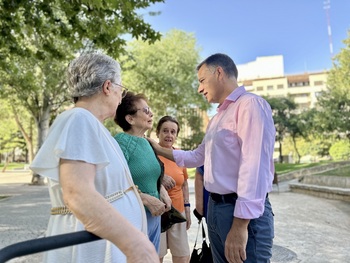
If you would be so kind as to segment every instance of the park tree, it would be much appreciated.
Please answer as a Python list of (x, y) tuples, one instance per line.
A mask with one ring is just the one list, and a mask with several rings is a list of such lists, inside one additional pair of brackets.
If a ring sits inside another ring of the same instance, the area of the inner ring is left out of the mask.
[(0, 149), (1, 161), (4, 161), (4, 167), (2, 171), (5, 171), (10, 158), (16, 148), (20, 146), (23, 142), (23, 139), (18, 136), (19, 131), (13, 118), (11, 118), (11, 107), (6, 100), (0, 99), (0, 120), (2, 124), (6, 123), (6, 125), (0, 125)]
[(292, 113), (291, 112), (290, 116), (288, 128), (288, 132), (291, 138), (293, 143), (293, 147), (297, 156), (297, 158), (296, 163), (300, 163), (301, 154), (300, 153), (297, 146), (297, 138), (302, 137), (303, 135), (303, 126), (302, 128), (303, 123), (300, 117), (300, 115)]
[(12, 101), (10, 102), (5, 99), (0, 99), (0, 122), (5, 125), (1, 125), (0, 132), (0, 151), (1, 157), (5, 158), (0, 160), (5, 162), (3, 172), (6, 168), (7, 162), (13, 160), (15, 152), (21, 153), (21, 160), (28, 160), (33, 154), (33, 145), (34, 133), (33, 129), (34, 125), (33, 121), (31, 117), (24, 109), (21, 105), (15, 105), (15, 102)]
[[(317, 161), (320, 157), (323, 159), (329, 159), (329, 150), (333, 143), (336, 142), (336, 138), (328, 136), (326, 137), (321, 134), (315, 133), (312, 136), (311, 134), (307, 137), (297, 137), (296, 141), (297, 147), (300, 157), (309, 156), (311, 161)], [(286, 136), (283, 141), (283, 155), (287, 155), (293, 152), (293, 158), (297, 159), (298, 157), (295, 151), (294, 144), (292, 140), (291, 136)]]
[(317, 124), (320, 131), (327, 134), (335, 134), (340, 137), (346, 137), (350, 140), (350, 65), (350, 30), (348, 33), (348, 38), (344, 40), (345, 46), (335, 57), (333, 62), (333, 66), (328, 75), (327, 85), (327, 89), (319, 95), (317, 109), (319, 112), (316, 119)]
[[(283, 140), (286, 135), (292, 130), (290, 129), (297, 127), (294, 120), (296, 119), (295, 112), (297, 106), (295, 102), (291, 98), (287, 97), (282, 98), (270, 97), (263, 97), (267, 100), (271, 107), (273, 115), (273, 118), (276, 130), (276, 140), (279, 144), (279, 162), (282, 163), (283, 161), (283, 155), (282, 150)], [(300, 131), (295, 131), (296, 136)]]
[(290, 136), (293, 144), (294, 150), (296, 154), (297, 160), (296, 162), (299, 163), (302, 156), (306, 154), (298, 148), (297, 143), (301, 138), (310, 142), (310, 138), (315, 136), (315, 116), (317, 112), (313, 107), (312, 109), (308, 109), (297, 113), (293, 112), (290, 115), (288, 129), (288, 133)]
[[(126, 40), (121, 37), (127, 33), (134, 37), (151, 43), (160, 38), (160, 34), (152, 29), (149, 24), (145, 23), (136, 11), (156, 2), (164, 2), (160, 0), (145, 0), (133, 1), (117, 0), (95, 1), (87, 0), (75, 1), (53, 0), (11, 1), (1, 0), (0, 5), (0, 91), (3, 98), (20, 103), (33, 118), (38, 131), (37, 148), (41, 146), (47, 134), (53, 116), (61, 111), (64, 105), (69, 104), (66, 91), (67, 87), (64, 77), (65, 69), (68, 63), (73, 57), (86, 50), (95, 50), (99, 49), (112, 56), (118, 58), (124, 51)], [(43, 183), (39, 175), (33, 175), (33, 183)]]
[(196, 45), (196, 40), (193, 34), (178, 30), (171, 30), (158, 41), (151, 45), (137, 40), (130, 42), (127, 49), (128, 54), (122, 57), (121, 61), (123, 70), (123, 84), (128, 87), (131, 91), (144, 94), (148, 97), (150, 105), (154, 114), (154, 125), (163, 115), (171, 115), (177, 117), (182, 128), (186, 126), (193, 132), (190, 137), (183, 135), (180, 139), (183, 143), (184, 148), (191, 148), (200, 143), (203, 137), (201, 112), (207, 110), (209, 106), (202, 95), (198, 94), (197, 89), (198, 85), (197, 74), (195, 69), (200, 59), (198, 47)]

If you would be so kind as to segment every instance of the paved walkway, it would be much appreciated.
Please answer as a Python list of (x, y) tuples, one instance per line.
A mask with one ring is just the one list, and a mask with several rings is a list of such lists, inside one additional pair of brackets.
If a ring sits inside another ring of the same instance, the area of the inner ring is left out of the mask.
[[(275, 215), (275, 234), (272, 263), (327, 263), (350, 262), (350, 203), (339, 201), (324, 199), (306, 195), (289, 192), (288, 182), (282, 182), (279, 187), (279, 193), (276, 186), (270, 197)], [(5, 199), (0, 199), (0, 248), (22, 241), (44, 236), (49, 216), (50, 205), (48, 192), (46, 186), (30, 186), (31, 178), (29, 173), (0, 173), (0, 197), (4, 195), (11, 196)], [(9, 260), (10, 263), (25, 262), (32, 263), (41, 261), (41, 253)], [(194, 217), (189, 232), (189, 242), (192, 250), (197, 230), (197, 222)], [(193, 180), (190, 180), (190, 202), (194, 205)], [(171, 262), (171, 256), (168, 254), (164, 261), (166, 263)]]

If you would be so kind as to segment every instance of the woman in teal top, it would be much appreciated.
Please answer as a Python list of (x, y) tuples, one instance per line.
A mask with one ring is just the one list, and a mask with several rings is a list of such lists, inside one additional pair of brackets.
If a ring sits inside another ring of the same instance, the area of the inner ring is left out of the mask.
[(145, 132), (152, 128), (153, 119), (153, 115), (147, 103), (146, 97), (140, 93), (136, 95), (129, 91), (118, 107), (114, 121), (122, 128), (124, 132), (118, 134), (114, 137), (118, 142), (128, 163), (129, 168), (134, 182), (138, 187), (140, 191), (140, 195), (146, 210), (148, 230), (148, 234), (149, 238), (155, 246), (158, 253), (159, 251), (161, 227), (160, 226), (160, 216), (171, 208), (171, 201), (165, 188), (161, 185), (160, 178), (162, 170), (161, 165), (150, 144), (144, 136)]

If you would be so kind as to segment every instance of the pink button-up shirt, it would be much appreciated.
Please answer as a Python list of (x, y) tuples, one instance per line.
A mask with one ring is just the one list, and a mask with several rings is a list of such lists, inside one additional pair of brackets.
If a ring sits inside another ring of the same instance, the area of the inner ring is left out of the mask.
[(190, 151), (186, 151), (176, 150), (173, 152), (175, 161), (179, 166), (192, 167), (196, 167), (201, 166), (204, 162), (204, 183), (205, 187), (209, 192), (221, 194), (237, 193), (238, 195), (233, 216), (246, 219), (251, 219), (260, 217), (264, 211), (264, 205), (266, 194), (272, 190), (272, 185), (274, 170), (273, 156), (275, 139), (275, 129), (270, 106), (264, 99), (254, 94), (247, 92), (243, 86), (241, 86), (233, 91), (218, 108), (217, 113), (211, 120), (207, 128), (206, 134), (202, 142), (197, 149)]

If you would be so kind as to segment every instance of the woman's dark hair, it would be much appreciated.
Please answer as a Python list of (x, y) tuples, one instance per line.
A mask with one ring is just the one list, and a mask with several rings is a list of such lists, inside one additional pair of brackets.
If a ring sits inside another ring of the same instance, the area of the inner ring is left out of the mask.
[(177, 131), (177, 135), (179, 134), (180, 128), (178, 121), (174, 118), (170, 116), (165, 116), (161, 118), (158, 122), (156, 129), (156, 134), (159, 134), (162, 124), (168, 121), (172, 122), (176, 124), (178, 128)]
[(116, 111), (116, 116), (115, 114), (114, 122), (122, 128), (124, 132), (129, 130), (131, 129), (131, 125), (127, 122), (125, 117), (128, 115), (133, 115), (138, 112), (137, 111), (135, 104), (137, 102), (141, 100), (148, 102), (147, 97), (143, 94), (135, 94), (132, 92), (127, 92), (126, 96), (122, 99), (121, 103), (118, 107)]

